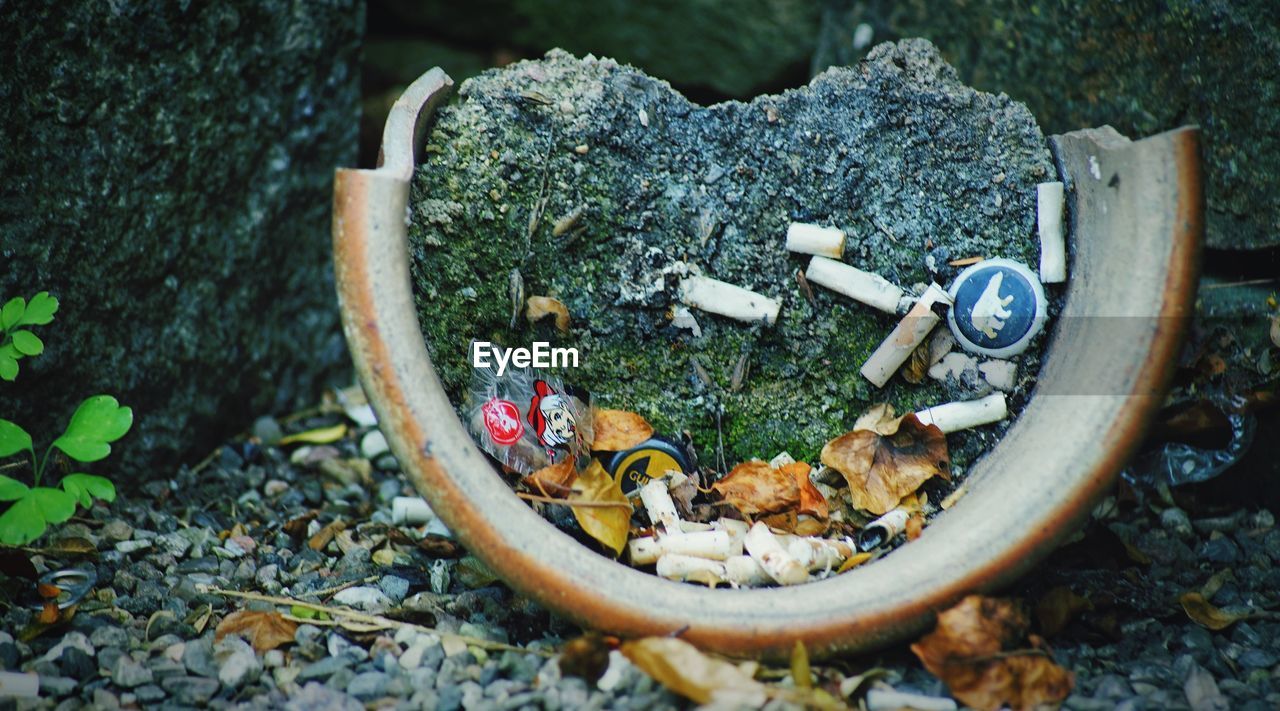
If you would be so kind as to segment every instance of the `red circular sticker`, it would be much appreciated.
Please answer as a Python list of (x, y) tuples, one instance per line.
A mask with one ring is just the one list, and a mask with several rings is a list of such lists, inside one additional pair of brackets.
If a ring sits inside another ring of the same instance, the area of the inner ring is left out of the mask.
[(506, 446), (512, 445), (519, 440), (524, 431), (517, 406), (512, 402), (494, 397), (482, 406), (482, 412), (486, 429), (495, 443)]

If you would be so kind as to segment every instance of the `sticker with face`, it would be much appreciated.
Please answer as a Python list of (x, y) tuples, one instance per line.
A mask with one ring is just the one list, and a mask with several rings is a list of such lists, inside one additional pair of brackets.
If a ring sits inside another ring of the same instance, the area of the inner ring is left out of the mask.
[(546, 449), (548, 457), (554, 462), (556, 458), (556, 448), (573, 442), (576, 435), (576, 425), (574, 415), (567, 397), (553, 390), (544, 380), (536, 380), (534, 384), (535, 392), (531, 400), (528, 416), (528, 420), (538, 440)]

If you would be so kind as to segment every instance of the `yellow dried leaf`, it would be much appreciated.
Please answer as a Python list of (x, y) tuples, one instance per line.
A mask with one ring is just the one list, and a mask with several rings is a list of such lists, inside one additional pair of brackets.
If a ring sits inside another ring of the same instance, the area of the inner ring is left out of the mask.
[(578, 475), (575, 464), (576, 459), (572, 456), (564, 458), (561, 462), (539, 469), (523, 479), (522, 483), (532, 491), (551, 497), (562, 498), (568, 494)]
[(613, 506), (572, 506), (573, 513), (579, 524), (586, 533), (617, 554), (625, 547), (629, 531), (632, 507), (621, 489), (620, 482), (609, 475), (598, 461), (593, 459), (587, 469), (579, 474), (574, 486), (574, 492), (568, 498), (569, 502), (612, 503), (621, 505)]
[(593, 451), (620, 452), (630, 449), (651, 438), (655, 430), (642, 416), (629, 411), (609, 409), (596, 409), (594, 413), (593, 421), (594, 429), (594, 439), (592, 446)]
[(279, 612), (242, 610), (227, 615), (218, 625), (215, 632), (215, 641), (219, 641), (228, 634), (237, 634), (247, 639), (259, 654), (294, 641), (297, 623), (284, 618)]
[(954, 506), (967, 492), (967, 487), (962, 484), (943, 499), (939, 505), (943, 510), (947, 510)]
[(930, 342), (926, 339), (912, 351), (906, 364), (901, 368), (900, 372), (904, 380), (911, 384), (918, 384), (923, 381), (931, 365), (930, 358)]
[(826, 500), (809, 479), (810, 466), (803, 462), (790, 462), (775, 468), (760, 460), (751, 460), (737, 465), (724, 478), (712, 485), (711, 489), (746, 516), (754, 516), (762, 514), (804, 514), (825, 520), (829, 512)]
[(908, 542), (918, 539), (922, 533), (925, 523), (923, 515), (918, 512), (910, 516), (905, 525), (905, 535)]
[(278, 445), (285, 445), (297, 443), (324, 444), (335, 442), (343, 438), (347, 432), (347, 425), (340, 423), (332, 426), (314, 429), (296, 433), (286, 436), (279, 440)]
[(801, 640), (797, 640), (793, 648), (790, 660), (790, 669), (793, 681), (797, 689), (812, 690), (811, 667), (807, 649)]
[(855, 421), (853, 431), (868, 430), (884, 435), (892, 435), (898, 430), (902, 417), (895, 417), (894, 407), (887, 403), (880, 403), (871, 407)]
[(767, 700), (767, 691), (764, 685), (730, 662), (706, 655), (690, 644), (679, 639), (666, 637), (651, 637), (624, 643), (621, 648), (622, 653), (634, 664), (669, 690), (699, 704), (714, 704), (727, 708), (760, 707)]
[(549, 315), (554, 316), (555, 328), (564, 334), (569, 331), (570, 317), (567, 307), (560, 301), (554, 297), (540, 296), (529, 296), (526, 301), (526, 318), (531, 325)]
[(843, 573), (851, 569), (859, 566), (868, 561), (872, 558), (873, 554), (869, 552), (861, 552), (853, 555), (846, 559), (838, 569), (837, 573)]
[(1228, 612), (1211, 604), (1205, 597), (1198, 592), (1187, 592), (1181, 596), (1179, 600), (1187, 616), (1199, 625), (1214, 631), (1218, 631), (1226, 628), (1241, 620), (1249, 617), (1249, 612)]
[[(865, 415), (858, 422), (874, 429), (856, 429), (826, 443), (821, 454), (821, 462), (843, 474), (848, 484), (852, 506), (877, 514), (883, 514), (896, 507), (902, 498), (915, 492), (922, 483), (937, 475), (949, 480), (949, 457), (945, 436), (935, 425), (922, 425), (913, 413), (898, 420), (870, 419)], [(893, 411), (886, 406), (889, 417)]]
[(910, 647), (928, 671), (944, 681), (953, 695), (964, 704), (980, 710), (993, 710), (1005, 707), (1017, 710), (1061, 703), (1070, 693), (1074, 683), (1073, 674), (1055, 663), (1044, 641), (1035, 635), (1027, 636), (1028, 621), (1024, 612), (1009, 600), (970, 595), (950, 609), (939, 614), (935, 630)]

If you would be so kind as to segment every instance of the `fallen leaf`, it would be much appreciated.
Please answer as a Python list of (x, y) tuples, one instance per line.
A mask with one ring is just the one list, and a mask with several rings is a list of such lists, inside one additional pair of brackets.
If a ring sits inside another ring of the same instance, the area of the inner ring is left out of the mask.
[(579, 524), (586, 533), (617, 554), (625, 547), (629, 531), (632, 506), (621, 489), (620, 480), (616, 480), (607, 473), (597, 459), (593, 459), (587, 469), (578, 475), (573, 492), (568, 498), (569, 502), (610, 503), (624, 504), (620, 506), (572, 506), (573, 513)]
[(1209, 578), (1199, 590), (1200, 594), (1204, 599), (1209, 600), (1219, 591), (1226, 582), (1237, 580), (1231, 568), (1225, 568)]
[(80, 555), (97, 557), (98, 553), (97, 546), (87, 539), (80, 537), (65, 537), (54, 542), (49, 546), (39, 550), (39, 554), (56, 556), (63, 555), (75, 556)]
[(843, 573), (868, 561), (874, 556), (869, 552), (861, 552), (853, 555), (846, 559), (838, 569), (837, 573)]
[(918, 539), (922, 533), (924, 525), (924, 518), (918, 511), (909, 517), (905, 525), (905, 535), (908, 542)]
[(432, 559), (445, 558), (459, 558), (465, 555), (465, 550), (456, 542), (437, 534), (428, 534), (416, 544), (417, 548)]
[(711, 489), (745, 516), (786, 513), (806, 514), (824, 520), (829, 514), (827, 501), (809, 479), (810, 466), (803, 462), (789, 462), (776, 467), (760, 460), (751, 460), (737, 465), (724, 478), (712, 485)]
[(1227, 611), (1212, 605), (1200, 592), (1187, 592), (1179, 598), (1181, 605), (1188, 617), (1201, 626), (1214, 631), (1218, 631), (1229, 627), (1238, 621), (1248, 618), (1251, 614), (1247, 611)]
[(649, 637), (622, 644), (621, 651), (630, 661), (669, 690), (700, 704), (716, 704), (725, 708), (761, 707), (767, 699), (767, 688), (740, 668), (727, 661), (706, 655), (690, 644), (679, 639), (668, 637)]
[(928, 671), (942, 679), (956, 699), (976, 709), (992, 710), (1007, 706), (1013, 709), (1030, 709), (1042, 705), (1057, 705), (1069, 695), (1074, 683), (1073, 675), (1055, 663), (1042, 639), (1034, 635), (1027, 637), (1028, 621), (1026, 614), (1011, 601), (972, 594), (950, 609), (939, 614), (935, 630), (910, 647)]
[(47, 583), (37, 583), (37, 593), (43, 600), (54, 600), (62, 594), (62, 589), (55, 585)]
[(347, 424), (340, 423), (335, 425), (299, 432), (283, 437), (277, 444), (282, 446), (295, 443), (326, 444), (338, 441), (347, 434)]
[(40, 612), (37, 616), (37, 622), (43, 625), (51, 625), (58, 622), (60, 615), (60, 610), (58, 606), (55, 602), (45, 602)]
[(523, 478), (522, 483), (532, 491), (549, 497), (562, 498), (571, 492), (571, 488), (578, 476), (574, 457), (570, 456), (557, 463), (542, 468)]
[(594, 440), (591, 448), (595, 451), (618, 452), (630, 449), (651, 438), (655, 430), (642, 416), (629, 411), (609, 409), (596, 409), (594, 413)]
[(852, 430), (869, 430), (884, 435), (892, 435), (898, 430), (902, 417), (896, 417), (893, 407), (887, 403), (880, 403), (871, 407), (856, 420)]
[(569, 332), (570, 316), (566, 306), (556, 298), (544, 296), (529, 296), (526, 301), (526, 318), (530, 325), (549, 315), (553, 315), (556, 329), (563, 333)]
[(319, 551), (323, 550), (334, 538), (340, 532), (346, 529), (346, 524), (342, 519), (338, 519), (320, 529), (308, 542), (308, 545), (312, 550)]
[(793, 682), (796, 688), (806, 690), (812, 690), (811, 667), (807, 649), (801, 640), (797, 640), (793, 648), (790, 660), (790, 670)]
[(304, 537), (311, 521), (315, 519), (319, 514), (319, 510), (313, 510), (294, 518), (282, 525), (281, 530), (296, 540)]
[(602, 634), (596, 631), (590, 631), (568, 642), (562, 648), (559, 660), (559, 665), (562, 675), (578, 677), (593, 686), (605, 673), (609, 665), (610, 645)]
[(1078, 613), (1094, 608), (1088, 599), (1078, 595), (1067, 586), (1058, 586), (1051, 589), (1042, 596), (1036, 605), (1035, 614), (1041, 632), (1046, 636), (1053, 637), (1063, 630)]
[(930, 342), (926, 340), (916, 347), (910, 355), (906, 364), (901, 368), (900, 372), (904, 380), (911, 384), (918, 384), (923, 381), (931, 365), (931, 357)]
[(245, 638), (259, 654), (294, 641), (298, 623), (285, 619), (279, 612), (264, 611), (240, 610), (227, 615), (218, 625), (215, 632), (215, 641), (219, 641), (228, 634), (237, 634)]
[(891, 408), (886, 407), (876, 418), (860, 417), (854, 430), (828, 442), (821, 452), (821, 462), (843, 474), (848, 484), (853, 507), (882, 515), (896, 507), (902, 498), (915, 492), (922, 483), (936, 475), (949, 480), (949, 457), (945, 436), (935, 425), (923, 425), (913, 413), (893, 421)]

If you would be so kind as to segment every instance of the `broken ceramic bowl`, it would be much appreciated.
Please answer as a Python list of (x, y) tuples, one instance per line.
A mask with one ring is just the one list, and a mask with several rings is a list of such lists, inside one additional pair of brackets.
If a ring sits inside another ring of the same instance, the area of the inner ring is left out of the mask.
[(1197, 128), (1183, 128), (1133, 142), (1108, 127), (1052, 136), (1049, 144), (1067, 192), (1071, 248), (1070, 279), (1063, 311), (1050, 325), (1051, 339), (1032, 399), (1004, 437), (969, 473), (967, 495), (929, 525), (919, 539), (876, 562), (820, 582), (784, 589), (724, 590), (674, 583), (602, 557), (554, 527), (517, 497), (476, 447), (435, 373), (418, 324), (411, 290), (405, 217), (412, 174), (433, 112), (454, 84), (442, 70), (432, 69), (411, 85), (396, 103), (385, 125), (379, 169), (339, 169), (335, 180), (333, 233), (337, 280), (346, 335), (359, 374), (392, 449), (412, 482), (461, 542), (516, 590), (583, 624), (626, 636), (681, 634), (682, 638), (708, 649), (736, 655), (787, 655), (798, 639), (817, 654), (870, 649), (925, 630), (935, 613), (969, 593), (996, 590), (1024, 573), (1074, 531), (1107, 490), (1138, 445), (1168, 386), (1195, 296), (1203, 228), (1203, 196)]

